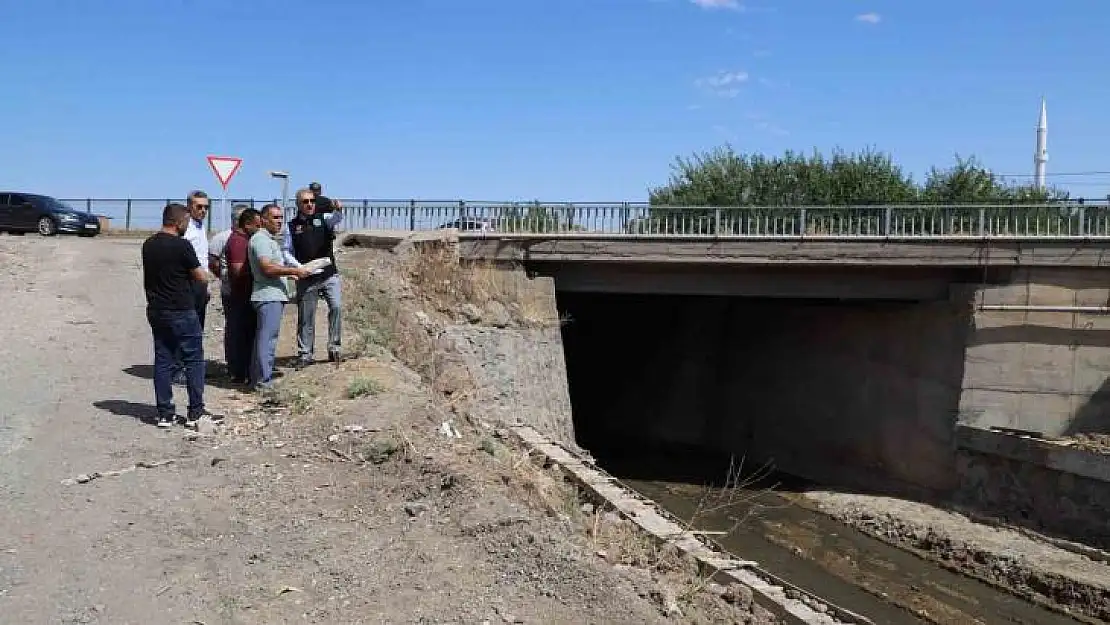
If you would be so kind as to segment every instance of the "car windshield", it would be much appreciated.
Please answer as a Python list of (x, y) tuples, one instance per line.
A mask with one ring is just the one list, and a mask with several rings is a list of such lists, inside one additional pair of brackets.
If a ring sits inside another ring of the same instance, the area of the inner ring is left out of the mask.
[(54, 198), (46, 196), (37, 196), (36, 198), (41, 202), (44, 208), (54, 211), (78, 212), (74, 208)]

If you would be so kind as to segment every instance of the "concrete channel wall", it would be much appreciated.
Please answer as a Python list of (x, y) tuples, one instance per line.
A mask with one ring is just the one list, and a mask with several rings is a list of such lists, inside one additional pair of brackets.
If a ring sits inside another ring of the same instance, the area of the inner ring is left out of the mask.
[[(1110, 433), (1110, 315), (1080, 314), (1073, 312), (1028, 312), (1015, 310), (977, 312), (969, 335), (960, 411), (963, 424), (1033, 431), (1049, 437), (1082, 433)], [(977, 305), (1106, 307), (1110, 302), (1110, 269), (1027, 268), (1015, 271), (1008, 283), (984, 287), (976, 295)]]
[(1044, 440), (1026, 436), (961, 425), (957, 435), (957, 464), (961, 486), (956, 500), (972, 509), (988, 511), (1004, 521), (1059, 536), (1101, 549), (1110, 549), (1110, 458), (1104, 454), (1077, 448), (1070, 442)]

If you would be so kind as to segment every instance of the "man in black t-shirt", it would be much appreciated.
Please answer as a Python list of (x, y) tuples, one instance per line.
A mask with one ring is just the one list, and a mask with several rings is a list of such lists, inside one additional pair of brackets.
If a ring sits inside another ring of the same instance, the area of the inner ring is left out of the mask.
[(171, 203), (163, 211), (161, 230), (147, 239), (142, 246), (143, 280), (147, 303), (147, 318), (151, 328), (154, 346), (154, 389), (158, 414), (157, 426), (170, 427), (176, 418), (173, 400), (172, 379), (175, 366), (175, 354), (180, 354), (185, 369), (189, 404), (185, 424), (194, 424), (202, 417), (220, 419), (206, 410), (203, 398), (205, 367), (203, 351), (203, 333), (196, 307), (196, 282), (207, 280), (207, 273), (200, 263), (192, 246), (184, 237), (191, 217), (183, 204)]

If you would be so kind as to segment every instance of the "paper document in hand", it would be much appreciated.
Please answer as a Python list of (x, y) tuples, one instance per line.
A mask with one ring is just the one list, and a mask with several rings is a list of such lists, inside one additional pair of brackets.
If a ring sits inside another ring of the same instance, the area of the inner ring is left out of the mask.
[(309, 270), (313, 274), (320, 273), (325, 268), (331, 264), (331, 260), (328, 258), (318, 258), (304, 264), (303, 267)]

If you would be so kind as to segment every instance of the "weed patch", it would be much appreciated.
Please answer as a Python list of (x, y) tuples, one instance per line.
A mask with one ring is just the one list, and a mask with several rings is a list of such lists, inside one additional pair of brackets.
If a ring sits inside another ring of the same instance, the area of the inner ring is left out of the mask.
[(355, 399), (367, 396), (379, 395), (384, 389), (380, 382), (371, 378), (365, 377), (359, 377), (350, 381), (346, 390), (346, 397), (349, 399)]

